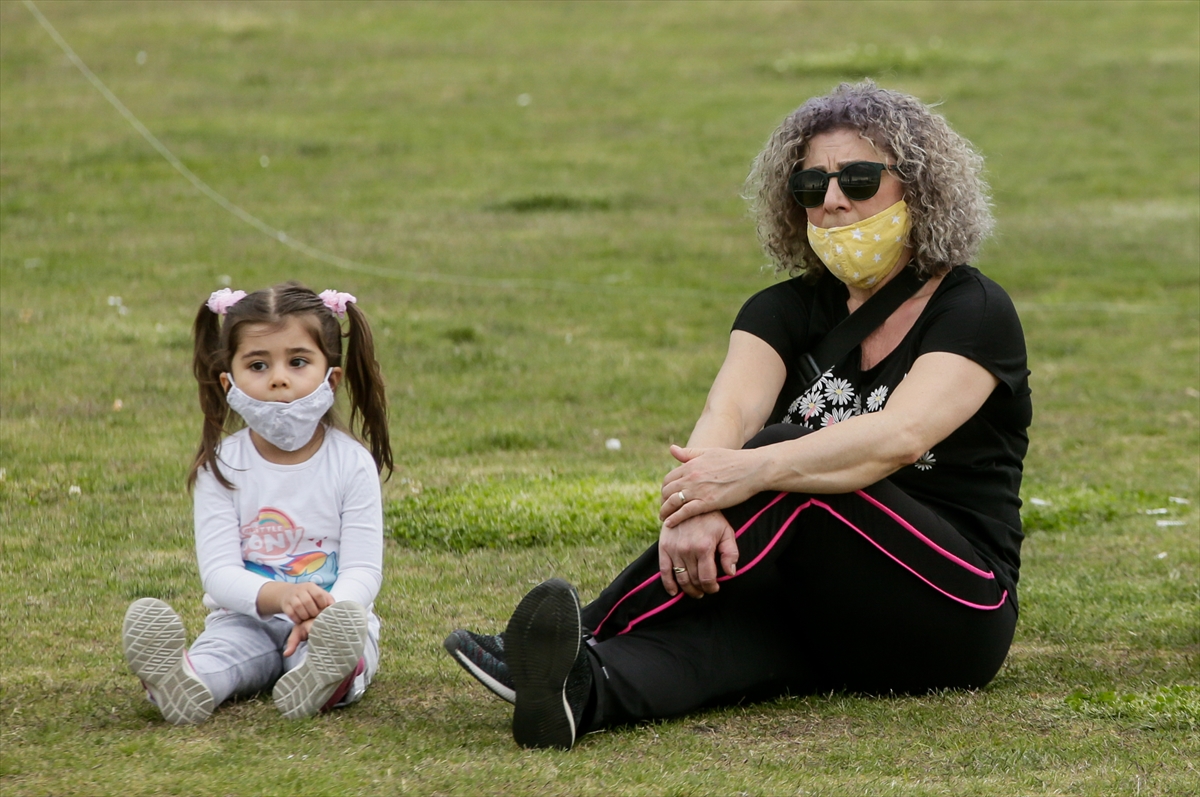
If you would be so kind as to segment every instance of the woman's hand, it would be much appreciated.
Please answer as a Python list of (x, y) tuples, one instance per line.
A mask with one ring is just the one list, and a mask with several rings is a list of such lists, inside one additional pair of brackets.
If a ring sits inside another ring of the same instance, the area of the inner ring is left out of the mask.
[[(717, 564), (718, 554), (722, 571), (729, 576), (736, 575), (738, 551), (734, 530), (720, 511), (715, 511), (694, 516), (673, 526), (664, 525), (660, 533), (659, 548), (660, 574), (665, 590), (673, 597), (681, 589), (694, 599), (719, 591)], [(684, 568), (679, 573), (675, 568)]]
[(666, 528), (674, 527), (691, 518), (739, 504), (765, 488), (757, 479), (762, 463), (761, 450), (733, 450), (718, 448), (683, 448), (671, 445), (671, 454), (683, 464), (667, 474), (663, 481), (660, 517)]

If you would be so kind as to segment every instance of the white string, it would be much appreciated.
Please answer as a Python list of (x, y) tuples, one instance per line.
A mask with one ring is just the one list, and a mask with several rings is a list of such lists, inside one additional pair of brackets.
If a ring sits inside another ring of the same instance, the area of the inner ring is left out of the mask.
[(494, 278), (386, 269), (348, 259), (307, 244), (270, 225), (227, 199), (194, 173), (157, 138), (87, 66), (31, 0), (23, 0), (24, 4), (64, 52), (69, 60), (102, 95), (163, 158), (199, 191), (225, 210), (269, 237), (309, 257), (340, 269), (384, 277), (469, 286), (539, 288), (577, 292), (611, 291), (624, 293), (635, 292), (651, 292), (661, 295), (667, 294), (712, 295), (722, 291), (673, 288), (654, 288), (531, 278)]

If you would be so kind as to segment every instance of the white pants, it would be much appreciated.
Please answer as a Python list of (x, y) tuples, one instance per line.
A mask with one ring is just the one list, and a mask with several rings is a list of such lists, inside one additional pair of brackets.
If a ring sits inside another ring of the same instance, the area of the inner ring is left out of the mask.
[[(307, 655), (308, 641), (302, 642), (293, 654), (285, 658), (282, 654), (294, 624), (284, 617), (274, 616), (265, 620), (221, 609), (208, 614), (204, 629), (188, 651), (188, 658), (195, 671), (214, 696), (214, 705), (219, 705), (229, 698), (248, 697), (272, 688), (282, 675), (300, 665)], [(380, 620), (372, 613), (368, 613), (368, 641), (363, 655), (365, 667), (338, 706), (348, 705), (361, 699), (378, 668)]]

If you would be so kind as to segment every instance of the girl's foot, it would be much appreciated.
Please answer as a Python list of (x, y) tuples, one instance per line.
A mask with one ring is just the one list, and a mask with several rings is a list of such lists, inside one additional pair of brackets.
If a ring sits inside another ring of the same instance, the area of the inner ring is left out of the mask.
[(295, 719), (311, 716), (324, 709), (332, 708), (345, 694), (356, 676), (361, 672), (362, 658), (368, 639), (367, 613), (361, 605), (353, 601), (341, 601), (330, 606), (320, 613), (312, 625), (307, 642), (307, 653), (304, 662), (278, 679), (273, 691), (275, 705), (286, 718)]
[(125, 656), (133, 673), (140, 678), (152, 701), (157, 705), (165, 719), (172, 724), (196, 724), (208, 718), (215, 708), (213, 695), (197, 675), (188, 660), (185, 647), (186, 635), (182, 622), (174, 610), (163, 601), (152, 598), (141, 598), (129, 606), (124, 619), (122, 637)]
[(574, 588), (563, 579), (551, 579), (537, 586), (526, 595), (515, 610), (504, 634), (507, 662), (515, 688), (515, 707), (512, 726), (515, 741), (522, 747), (571, 749), (593, 684), (586, 650), (582, 645), (582, 631), (579, 600)]

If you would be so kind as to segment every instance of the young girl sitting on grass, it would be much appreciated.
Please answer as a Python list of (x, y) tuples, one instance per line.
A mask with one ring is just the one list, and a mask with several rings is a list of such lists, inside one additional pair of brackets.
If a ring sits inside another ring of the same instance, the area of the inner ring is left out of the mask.
[[(167, 721), (177, 725), (202, 722), (227, 698), (253, 695), (273, 686), (275, 705), (289, 719), (360, 700), (379, 663), (379, 621), (371, 609), (382, 580), (382, 504), (378, 473), (393, 466), (386, 420), (386, 399), (369, 327), (351, 294), (325, 291), (320, 296), (294, 282), (251, 293), (217, 290), (201, 308), (194, 323), (194, 368), (204, 420), (201, 442), (187, 482), (194, 492), (196, 551), (208, 614), (204, 630), (188, 650), (183, 624), (171, 606), (153, 597), (136, 600), (126, 612), (122, 635), (126, 659)], [(335, 393), (344, 378), (351, 392), (351, 426), (359, 422), (362, 444), (343, 429), (333, 412)], [(249, 426), (225, 437), (233, 410)], [(345, 336), (338, 319), (350, 318)], [(342, 337), (349, 343), (343, 358)]]

